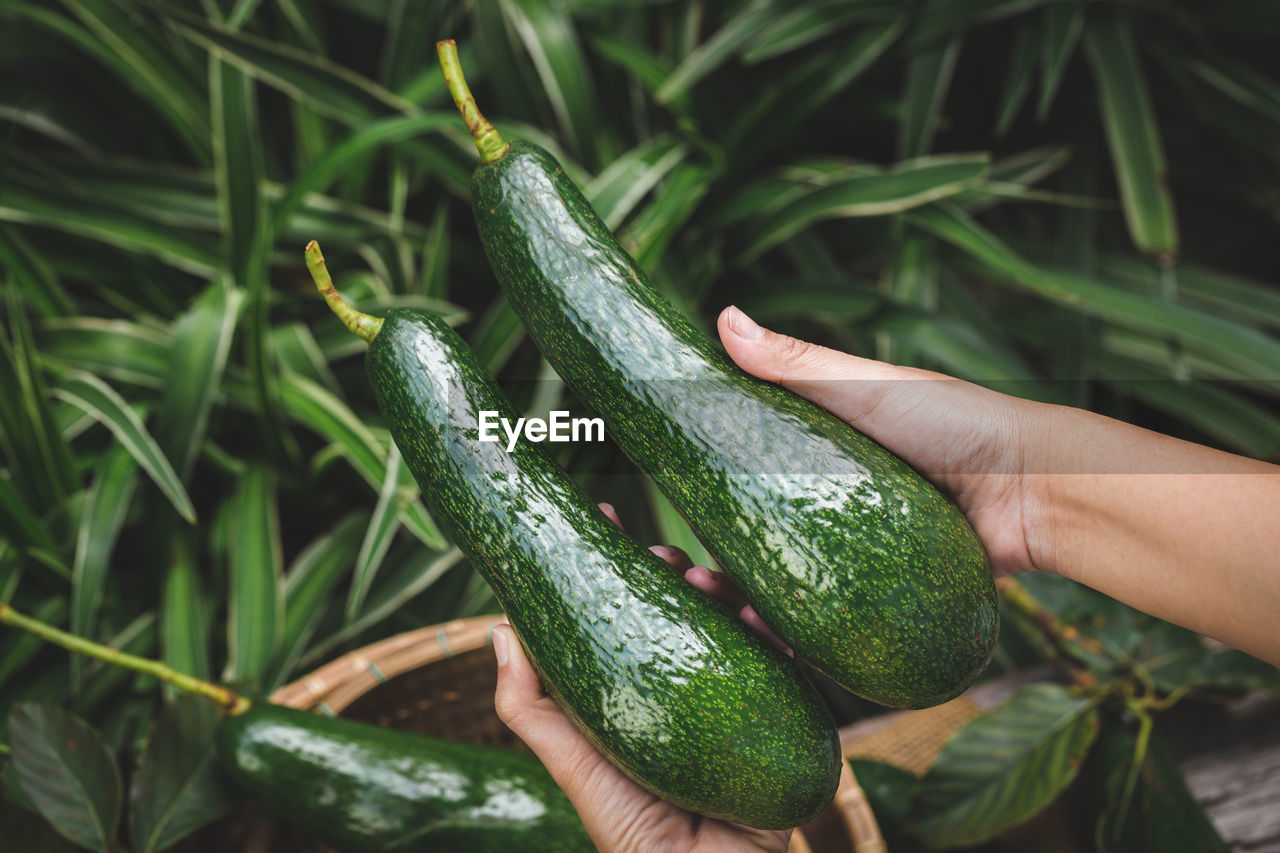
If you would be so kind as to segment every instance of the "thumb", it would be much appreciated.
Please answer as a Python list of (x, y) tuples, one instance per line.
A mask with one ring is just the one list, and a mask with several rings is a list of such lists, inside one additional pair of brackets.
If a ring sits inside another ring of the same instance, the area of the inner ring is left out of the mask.
[(780, 385), (822, 407), (869, 434), (876, 432), (876, 423), (864, 423), (891, 392), (895, 383), (907, 379), (942, 379), (940, 375), (912, 368), (901, 367), (844, 353), (764, 329), (734, 305), (721, 311), (717, 322), (718, 332), (728, 353), (737, 365), (754, 376)]

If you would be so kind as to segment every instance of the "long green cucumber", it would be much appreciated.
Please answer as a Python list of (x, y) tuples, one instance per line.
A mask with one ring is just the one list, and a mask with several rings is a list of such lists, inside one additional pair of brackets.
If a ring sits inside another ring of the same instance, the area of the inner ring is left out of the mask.
[(479, 441), (478, 421), (484, 410), (515, 422), (510, 405), (458, 335), (434, 315), (397, 308), (379, 319), (353, 311), (334, 293), (317, 246), (307, 249), (308, 265), (329, 302), (348, 326), (370, 342), (365, 364), (377, 403), (436, 520), (488, 581), (549, 692), (594, 745), (640, 785), (671, 802), (698, 813), (763, 828), (792, 827), (819, 814), (835, 793), (841, 762), (838, 737), (826, 707), (794, 663), (614, 526), (551, 460), (530, 443), (520, 442), (508, 453), (502, 443)]
[(536, 757), (508, 749), (439, 739), (263, 703), (221, 722), (217, 734), (218, 757), (236, 784), (268, 810), (343, 851), (401, 853), (456, 850), (474, 853), (505, 853), (516, 850), (532, 853), (585, 853), (596, 850), (571, 804)]
[(719, 563), (732, 574), (760, 615), (798, 654), (854, 693), (896, 707), (924, 707), (948, 700), (972, 683), (989, 662), (999, 630), (995, 591), (984, 549), (961, 512), (910, 466), (834, 416), (776, 385), (758, 381), (738, 369), (713, 342), (659, 294), (550, 154), (527, 141), (504, 142), (479, 112), (461, 77), (452, 43), (440, 43), (446, 79), (483, 155), (472, 181), (472, 206), (486, 254), (504, 292), (538, 347), (581, 400), (604, 418), (606, 428), (625, 453), (654, 480)]

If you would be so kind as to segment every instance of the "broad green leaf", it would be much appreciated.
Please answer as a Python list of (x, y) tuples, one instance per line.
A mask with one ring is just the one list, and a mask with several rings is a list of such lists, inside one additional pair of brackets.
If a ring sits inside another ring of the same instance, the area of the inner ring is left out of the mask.
[(749, 261), (812, 224), (828, 219), (846, 217), (878, 216), (901, 212), (945, 198), (975, 186), (987, 172), (988, 161), (985, 155), (951, 155), (919, 158), (902, 162), (882, 171), (863, 171), (847, 178), (827, 183), (800, 195), (753, 227), (745, 241), (748, 246), (742, 260)]
[(683, 518), (651, 480), (645, 478), (646, 493), (660, 543), (680, 548), (690, 557), (694, 564), (716, 569), (719, 565), (699, 541)]
[(119, 769), (97, 732), (81, 718), (55, 706), (19, 702), (9, 714), (10, 765), (23, 791), (42, 816), (63, 836), (80, 846), (107, 853), (114, 839), (122, 808), (122, 784)]
[(414, 114), (417, 108), (380, 85), (323, 57), (252, 35), (237, 32), (166, 6), (164, 10), (179, 33), (195, 42), (218, 58), (235, 65), (248, 75), (262, 81), (327, 116), (350, 126), (357, 126), (371, 119), (397, 113)]
[(524, 44), (571, 149), (579, 160), (593, 167), (598, 159), (598, 134), (595, 119), (598, 108), (590, 67), (587, 62), (573, 24), (562, 4), (548, 0), (500, 0), (503, 14)]
[(208, 648), (208, 620), (206, 602), (195, 556), (184, 532), (176, 530), (172, 535), (172, 541), (162, 594), (160, 617), (160, 642), (163, 659), (172, 669), (200, 678), (208, 678), (211, 671)]
[(1037, 54), (1038, 46), (1032, 20), (1022, 22), (1017, 31), (1010, 52), (1010, 59), (1005, 78), (1005, 85), (995, 131), (997, 136), (1004, 136), (1012, 125), (1021, 109), (1030, 91), (1033, 77), (1032, 72)]
[(1065, 72), (1083, 31), (1085, 7), (1081, 2), (1057, 2), (1047, 6), (1043, 13), (1040, 54), (1041, 60), (1041, 86), (1036, 115), (1042, 121), (1048, 116)]
[(346, 621), (351, 621), (360, 613), (369, 589), (399, 527), (397, 506), (399, 501), (402, 461), (398, 448), (393, 443), (387, 460), (384, 481), (356, 561), (356, 565), (346, 604)]
[(764, 24), (776, 18), (779, 14), (778, 10), (770, 0), (749, 0), (715, 32), (688, 54), (664, 81), (654, 94), (658, 103), (670, 103), (688, 92), (693, 85), (720, 67), (754, 37)]
[(895, 840), (907, 832), (910, 827), (907, 818), (911, 801), (920, 779), (914, 773), (891, 764), (868, 759), (852, 758), (848, 763), (866, 797), (878, 824), (889, 840)]
[(61, 380), (54, 390), (55, 396), (79, 408), (107, 427), (167, 498), (179, 514), (190, 523), (195, 523), (195, 510), (187, 492), (168, 459), (128, 403), (109, 385), (92, 374), (77, 370)]
[(902, 100), (898, 145), (899, 160), (920, 156), (930, 151), (962, 44), (961, 36), (956, 36), (947, 41), (920, 51), (911, 58), (908, 64), (905, 89)]
[(1115, 14), (1100, 14), (1091, 17), (1085, 33), (1085, 46), (1098, 88), (1101, 112), (1130, 236), (1140, 251), (1163, 257), (1175, 257), (1179, 246), (1177, 224), (1159, 127), (1135, 44), (1127, 20)]
[(1162, 853), (1169, 850), (1192, 850), (1205, 853), (1226, 853), (1229, 849), (1190, 790), (1159, 731), (1152, 732), (1145, 743), (1140, 735), (1119, 726), (1111, 726), (1102, 734), (1087, 771), (1093, 799), (1101, 801), (1100, 815), (1094, 832), (1094, 842), (1099, 853)]
[(210, 413), (215, 398), (219, 393), (239, 312), (244, 300), (244, 291), (229, 287), (224, 280), (214, 280), (174, 324), (172, 349), (162, 355), (164, 389), (155, 418), (155, 435), (157, 442), (184, 479), (188, 476), (208, 429)]
[(1280, 669), (1242, 652), (1232, 649), (1221, 649), (1210, 652), (1200, 645), (1195, 648), (1180, 650), (1144, 662), (1156, 686), (1166, 692), (1188, 687), (1207, 692), (1235, 692), (1263, 690), (1280, 694)]
[(912, 802), (909, 821), (912, 834), (933, 849), (987, 841), (1034, 816), (1052, 802), (1073, 779), (1099, 731), (1098, 713), (1093, 700), (1073, 697), (1061, 686), (1044, 684), (1023, 688), (1002, 706), (965, 724), (952, 736), (924, 777)]
[(196, 829), (229, 812), (238, 804), (239, 796), (219, 770), (214, 753), (214, 736), (220, 720), (219, 709), (206, 699), (189, 694), (178, 695), (161, 713), (152, 729), (131, 782), (129, 820), (133, 853), (159, 853)]
[[(98, 469), (98, 474), (85, 502), (78, 531), (72, 582), (72, 606), (70, 623), (72, 633), (93, 638), (97, 635), (95, 625), (116, 542), (131, 502), (136, 482), (137, 465), (131, 454), (122, 446), (116, 446), (107, 452)], [(77, 674), (79, 660), (74, 660), (72, 669), (73, 677)]]
[[(70, 843), (57, 833), (49, 823), (38, 815), (0, 796), (0, 837), (4, 838), (7, 845), (12, 845), (12, 849), (20, 851), (39, 851), (39, 853), (72, 853), (80, 849)], [(4, 773), (6, 779), (10, 776), (11, 772)]]
[(270, 470), (256, 464), (250, 466), (237, 491), (230, 529), (227, 637), (229, 659), (225, 677), (229, 680), (258, 678), (278, 647), (283, 627), (283, 592), (281, 547), (275, 488)]

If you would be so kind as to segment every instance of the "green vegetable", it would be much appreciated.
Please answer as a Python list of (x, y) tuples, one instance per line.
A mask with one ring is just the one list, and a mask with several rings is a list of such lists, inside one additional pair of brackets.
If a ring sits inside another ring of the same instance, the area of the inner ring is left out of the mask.
[(851, 691), (884, 704), (904, 708), (931, 706), (953, 697), (974, 681), (990, 660), (998, 632), (997, 598), (983, 547), (959, 510), (907, 464), (829, 413), (773, 384), (759, 382), (740, 371), (713, 342), (661, 297), (550, 154), (527, 142), (504, 143), (478, 113), (457, 67), (456, 52), (442, 42), (441, 58), (451, 90), (478, 142), (484, 160), (472, 178), (472, 203), (483, 246), (506, 296), (540, 349), (582, 401), (600, 414), (617, 444), (654, 480), (710, 552), (735, 578), (760, 616), (801, 656)]
[(503, 443), (478, 441), (480, 411), (515, 421), (510, 405), (458, 335), (434, 315), (397, 308), (380, 320), (352, 311), (335, 294), (315, 243), (307, 248), (308, 263), (326, 298), (352, 330), (370, 341), (366, 365), (377, 403), (436, 520), (487, 579), (550, 693), (595, 746), (640, 785), (675, 804), (699, 813), (758, 827), (789, 828), (817, 816), (835, 793), (841, 762), (837, 732), (819, 697), (792, 661), (619, 530), (544, 453), (521, 441), (509, 453)]
[(261, 703), (219, 725), (217, 746), (220, 759), (238, 786), (272, 812), (345, 851), (468, 851), (472, 853), (595, 851), (571, 804), (536, 757), (487, 745), (454, 742)]

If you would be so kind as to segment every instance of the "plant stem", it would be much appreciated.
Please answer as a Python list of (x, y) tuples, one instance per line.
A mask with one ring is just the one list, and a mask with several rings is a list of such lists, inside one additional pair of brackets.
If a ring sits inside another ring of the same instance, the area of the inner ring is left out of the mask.
[(1036, 628), (1044, 641), (1037, 644), (1041, 651), (1069, 674), (1075, 686), (1087, 688), (1097, 687), (1096, 678), (1080, 663), (1079, 656), (1074, 650), (1076, 629), (1063, 623), (1037, 600), (1015, 579), (1006, 577), (999, 579), (997, 586), (1003, 600)]
[(371, 342), (381, 329), (384, 321), (355, 309), (340, 296), (334, 286), (323, 256), (317, 242), (313, 240), (307, 244), (304, 254), (307, 267), (317, 288), (331, 309), (349, 330), (367, 342)]
[(455, 41), (451, 39), (437, 42), (437, 51), (448, 89), (476, 143), (484, 164), (490, 164), (500, 159), (509, 150), (509, 144), (503, 140), (491, 123), (480, 113), (462, 72)]
[(181, 690), (208, 698), (225, 708), (233, 717), (249, 709), (250, 701), (226, 688), (176, 671), (161, 662), (136, 656), (61, 630), (18, 612), (7, 604), (0, 603), (0, 624), (8, 624), (26, 631), (52, 644), (128, 669), (154, 677)]

